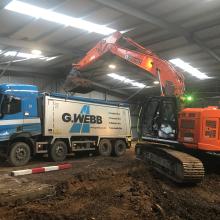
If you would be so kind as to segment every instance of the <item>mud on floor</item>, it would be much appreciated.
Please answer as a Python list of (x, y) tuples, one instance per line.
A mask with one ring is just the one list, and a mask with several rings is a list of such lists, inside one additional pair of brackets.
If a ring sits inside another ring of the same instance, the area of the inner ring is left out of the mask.
[[(220, 219), (220, 199), (219, 178), (208, 177), (206, 181), (198, 186), (178, 186), (165, 179), (139, 162), (132, 160), (127, 166), (108, 168), (103, 168), (95, 167), (86, 172), (80, 172), (72, 174), (68, 179), (62, 178), (63, 180), (56, 183), (56, 195), (40, 199), (19, 205), (10, 207), (0, 207), (1, 219), (18, 219), (22, 220), (29, 219), (40, 220), (57, 219), (76, 219), (83, 220), (88, 219), (92, 220), (105, 219), (105, 220), (112, 219), (175, 219)], [(206, 187), (210, 184), (213, 184), (212, 191)]]
[(48, 196), (52, 196), (56, 192), (54, 187), (52, 185), (39, 183), (39, 182), (27, 180), (26, 178), (22, 178), (18, 179), (5, 174), (6, 175), (0, 175), (0, 206), (5, 206), (9, 205), (10, 206), (15, 205), (34, 200), (35, 199), (40, 198), (46, 195)]

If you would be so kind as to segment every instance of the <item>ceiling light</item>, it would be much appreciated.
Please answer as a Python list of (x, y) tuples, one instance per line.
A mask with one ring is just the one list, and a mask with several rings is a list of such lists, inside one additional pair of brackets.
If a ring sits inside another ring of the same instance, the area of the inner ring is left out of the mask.
[(155, 81), (153, 82), (155, 85), (159, 84), (159, 81)]
[(111, 73), (107, 74), (108, 76), (114, 79), (122, 82), (126, 84), (130, 84), (135, 87), (143, 88), (147, 86), (146, 85), (142, 83), (139, 83), (133, 80), (127, 78), (123, 76), (119, 75), (115, 73)]
[(46, 62), (47, 61), (50, 61), (55, 59), (59, 56), (54, 56), (52, 57), (45, 57)]
[(34, 49), (30, 52), (34, 55), (41, 55), (42, 53), (42, 51), (35, 49)]
[(176, 66), (189, 73), (193, 76), (194, 76), (200, 79), (206, 79), (211, 78), (205, 74), (206, 73), (201, 72), (196, 68), (192, 67), (189, 63), (187, 63), (182, 60), (178, 58), (173, 59), (170, 60), (168, 60)]
[(30, 53), (26, 53), (20, 52), (19, 53), (16, 51), (9, 51), (5, 53), (4, 52), (4, 56), (7, 56), (5, 57), (10, 56), (15, 56), (23, 58), (27, 58), (31, 59), (35, 58), (39, 58), (42, 56), (38, 55), (35, 55)]
[(110, 64), (108, 67), (111, 69), (115, 69), (117, 67), (113, 64)]
[(63, 25), (81, 29), (91, 32), (99, 33), (100, 34), (107, 35), (111, 34), (117, 30), (104, 26), (106, 25), (101, 25), (78, 18), (73, 17), (58, 13), (48, 9), (46, 9), (29, 4), (21, 1), (13, 0), (7, 5), (6, 5), (5, 9), (30, 16), (35, 18), (38, 19), (40, 18), (45, 20), (61, 24)]

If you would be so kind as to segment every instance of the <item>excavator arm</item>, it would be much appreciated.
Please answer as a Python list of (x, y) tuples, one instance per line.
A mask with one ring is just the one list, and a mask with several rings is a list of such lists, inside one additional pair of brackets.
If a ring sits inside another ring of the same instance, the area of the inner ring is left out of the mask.
[[(182, 74), (176, 71), (172, 65), (167, 61), (160, 58), (151, 51), (147, 49), (135, 42), (131, 39), (124, 36), (119, 32), (115, 32), (114, 34), (108, 37), (103, 39), (99, 42), (89, 51), (87, 53), (77, 64), (72, 65), (74, 70), (80, 71), (84, 69), (93, 63), (98, 60), (105, 54), (109, 52), (131, 63), (144, 70), (149, 74), (151, 74), (154, 78), (159, 80), (161, 88), (161, 95), (164, 96), (170, 95), (181, 96), (184, 92), (185, 88), (184, 83), (184, 78)], [(138, 50), (133, 50), (123, 47), (119, 45), (119, 40), (124, 40), (130, 45), (136, 48)]]

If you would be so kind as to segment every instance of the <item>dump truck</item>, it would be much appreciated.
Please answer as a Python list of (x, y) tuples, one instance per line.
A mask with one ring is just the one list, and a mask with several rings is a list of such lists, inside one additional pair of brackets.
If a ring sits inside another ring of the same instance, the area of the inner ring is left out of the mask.
[(31, 157), (42, 154), (47, 154), (50, 159), (57, 162), (65, 160), (67, 154), (82, 151), (98, 151), (100, 155), (105, 156), (115, 155), (119, 156), (123, 155), (131, 143), (131, 126), (129, 106), (118, 102), (86, 98), (56, 93), (40, 93), (35, 85), (12, 84), (1, 84), (0, 88), (0, 148), (1, 156), (5, 157), (11, 165), (16, 166), (26, 165)]

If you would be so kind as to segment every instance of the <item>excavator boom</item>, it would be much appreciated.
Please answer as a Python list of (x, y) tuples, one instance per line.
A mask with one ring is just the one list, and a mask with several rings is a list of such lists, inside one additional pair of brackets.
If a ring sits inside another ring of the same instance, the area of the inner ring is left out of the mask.
[[(151, 74), (154, 78), (159, 80), (161, 87), (161, 96), (167, 96), (171, 95), (180, 96), (184, 93), (185, 89), (184, 82), (184, 78), (182, 74), (176, 71), (172, 65), (167, 61), (160, 58), (151, 51), (152, 50), (147, 49), (135, 42), (131, 39), (124, 36), (119, 32), (115, 32), (114, 34), (108, 37), (103, 39), (99, 42), (89, 51), (87, 53), (78, 63), (72, 65), (74, 70), (81, 71), (98, 60), (105, 54), (109, 52), (131, 63), (144, 70), (149, 74)], [(136, 48), (138, 50), (133, 50), (120, 46), (119, 40), (123, 40), (127, 42), (127, 44)]]

